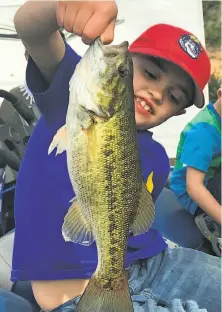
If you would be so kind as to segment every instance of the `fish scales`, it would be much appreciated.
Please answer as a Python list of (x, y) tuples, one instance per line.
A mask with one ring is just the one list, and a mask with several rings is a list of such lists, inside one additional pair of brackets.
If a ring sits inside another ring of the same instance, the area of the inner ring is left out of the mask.
[(126, 250), (129, 231), (136, 235), (140, 234), (148, 230), (154, 218), (154, 207), (151, 195), (147, 190), (143, 181), (140, 162), (136, 129), (132, 80), (132, 62), (125, 43), (118, 46), (103, 47), (99, 39), (94, 42), (78, 65), (70, 81), (70, 97), (65, 126), (58, 131), (49, 148), (49, 154), (57, 146), (57, 154), (67, 150), (67, 162), (70, 179), (76, 196), (64, 220), (62, 231), (65, 240), (89, 246), (95, 239), (98, 253), (98, 265), (77, 307), (77, 312), (129, 312), (133, 311), (128, 284), (124, 268)]

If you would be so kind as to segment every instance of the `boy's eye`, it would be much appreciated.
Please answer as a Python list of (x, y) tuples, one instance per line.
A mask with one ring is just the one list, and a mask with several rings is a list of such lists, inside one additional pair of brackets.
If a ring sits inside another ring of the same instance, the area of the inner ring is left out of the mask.
[(146, 76), (147, 76), (152, 79), (156, 80), (158, 78), (156, 76), (147, 70), (145, 70), (145, 72)]
[(169, 96), (170, 100), (177, 104), (179, 104), (179, 102), (177, 98), (171, 93), (169, 93)]

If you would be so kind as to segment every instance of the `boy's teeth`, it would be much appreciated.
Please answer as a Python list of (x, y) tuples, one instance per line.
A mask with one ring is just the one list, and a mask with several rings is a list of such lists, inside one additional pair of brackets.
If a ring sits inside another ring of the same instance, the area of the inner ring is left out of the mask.
[(147, 106), (145, 106), (144, 109), (151, 113), (151, 108)]
[(145, 108), (146, 104), (146, 102), (142, 100), (141, 103), (140, 101), (141, 106)]
[(152, 109), (147, 105), (145, 101), (140, 99), (141, 98), (136, 98), (136, 101), (140, 102), (140, 105), (146, 110), (152, 114)]

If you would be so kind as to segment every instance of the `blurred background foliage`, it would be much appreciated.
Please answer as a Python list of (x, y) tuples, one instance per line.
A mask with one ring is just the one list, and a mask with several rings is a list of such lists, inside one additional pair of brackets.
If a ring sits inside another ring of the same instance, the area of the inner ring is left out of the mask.
[(206, 48), (210, 58), (211, 62), (211, 78), (209, 84), (209, 97), (210, 101), (216, 98), (216, 94), (217, 90), (221, 85), (222, 80), (221, 65), (221, 1), (208, 1), (204, 0), (206, 1), (202, 1), (203, 7), (204, 22), (205, 34)]

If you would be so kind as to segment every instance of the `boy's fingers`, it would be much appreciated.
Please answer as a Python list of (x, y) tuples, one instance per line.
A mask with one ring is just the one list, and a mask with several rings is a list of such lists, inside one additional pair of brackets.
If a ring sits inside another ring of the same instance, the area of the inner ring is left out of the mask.
[(73, 32), (82, 37), (83, 43), (90, 44), (97, 37), (101, 36), (102, 41), (106, 44), (113, 42), (114, 34), (115, 21), (117, 14), (118, 10), (115, 1), (97, 1), (93, 2), (87, 1), (67, 1), (59, 0), (57, 8), (57, 21), (59, 26), (65, 28), (69, 32)]
[(58, 25), (62, 28), (64, 27), (64, 17), (66, 9), (66, 3), (61, 1), (58, 1), (57, 6), (57, 21)]
[(109, 19), (104, 18), (104, 16), (101, 16), (101, 13), (95, 13), (88, 22), (85, 27), (82, 34), (82, 39), (84, 43), (89, 44), (97, 37), (101, 36), (101, 35), (105, 30), (109, 22)]
[(91, 10), (86, 13), (87, 12), (83, 12), (83, 10), (79, 10), (76, 16), (76, 18), (73, 27), (73, 32), (78, 35), (81, 36), (82, 36), (83, 31), (85, 27), (90, 19), (92, 17), (93, 13)]
[(103, 33), (101, 35), (101, 39), (103, 43), (104, 44), (108, 44), (112, 43), (112, 42), (114, 38), (115, 22), (115, 20), (113, 20), (105, 29)]
[(64, 26), (65, 30), (71, 33), (72, 31), (73, 33), (73, 25), (74, 27), (76, 17), (78, 13), (78, 10), (70, 10), (69, 6), (67, 4), (66, 9), (64, 15)]

